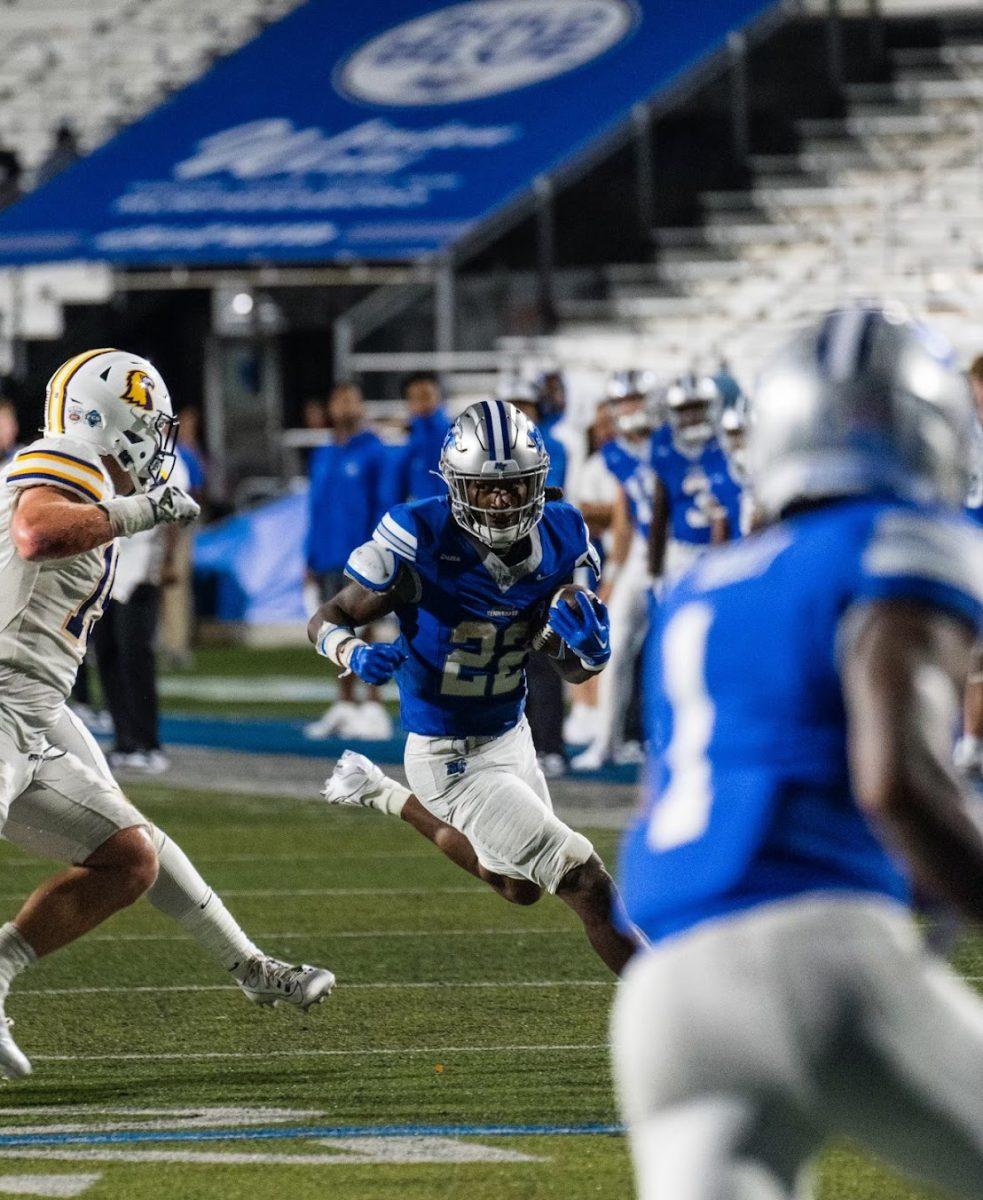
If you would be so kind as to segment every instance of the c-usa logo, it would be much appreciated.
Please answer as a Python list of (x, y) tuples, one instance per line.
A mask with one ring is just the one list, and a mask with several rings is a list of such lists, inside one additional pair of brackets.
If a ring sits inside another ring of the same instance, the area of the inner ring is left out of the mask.
[(337, 85), (355, 99), (381, 105), (439, 105), (475, 100), (528, 86), (570, 71), (602, 54), (629, 34), (639, 16), (633, 0), (474, 0), (429, 13), (388, 30), (359, 48), (338, 70)]

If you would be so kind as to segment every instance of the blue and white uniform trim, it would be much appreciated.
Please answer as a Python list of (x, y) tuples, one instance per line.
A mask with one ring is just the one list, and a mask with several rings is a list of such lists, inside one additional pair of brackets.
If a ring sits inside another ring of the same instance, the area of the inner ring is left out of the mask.
[(386, 513), (377, 526), (372, 536), (375, 541), (408, 562), (415, 562), (417, 550), (417, 536), (396, 522), (391, 513)]

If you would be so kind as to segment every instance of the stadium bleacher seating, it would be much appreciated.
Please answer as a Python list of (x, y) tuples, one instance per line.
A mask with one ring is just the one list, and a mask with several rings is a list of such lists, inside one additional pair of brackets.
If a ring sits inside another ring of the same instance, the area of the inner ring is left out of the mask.
[[(983, 188), (983, 43), (963, 38), (934, 47), (892, 51), (890, 81), (847, 86), (845, 115), (834, 119), (802, 119), (797, 124), (799, 143), (796, 153), (751, 156), (749, 185), (741, 190), (702, 192), (701, 223), (654, 229), (655, 262), (615, 265), (605, 270), (606, 294), (602, 299), (568, 300), (562, 304), (563, 323), (553, 339), (536, 339), (537, 351), (550, 350), (560, 361), (646, 365), (666, 376), (689, 368), (697, 346), (707, 366), (724, 357), (739, 377), (751, 378), (762, 359), (787, 330), (832, 303), (852, 297), (900, 300), (928, 315), (965, 354), (977, 348), (979, 303), (983, 295), (983, 223), (979, 201)], [(503, 344), (515, 350), (516, 338)]]
[(16, 152), (29, 176), (39, 166), (50, 148), (52, 132), (61, 121), (69, 121), (77, 132), (83, 152), (95, 148), (123, 126), (137, 119), (171, 93), (201, 75), (217, 57), (232, 53), (269, 23), (296, 7), (300, 0), (237, 0), (232, 4), (211, 0), (101, 0), (1, 0), (0, 5), (0, 144)]

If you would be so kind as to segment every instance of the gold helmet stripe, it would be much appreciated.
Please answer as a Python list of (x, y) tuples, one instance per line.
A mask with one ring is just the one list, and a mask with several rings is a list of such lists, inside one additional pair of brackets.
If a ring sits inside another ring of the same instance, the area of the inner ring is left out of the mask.
[(66, 362), (55, 372), (48, 385), (45, 409), (45, 430), (52, 433), (65, 433), (65, 401), (67, 385), (76, 372), (86, 363), (102, 354), (115, 352), (113, 348), (101, 348), (81, 353)]

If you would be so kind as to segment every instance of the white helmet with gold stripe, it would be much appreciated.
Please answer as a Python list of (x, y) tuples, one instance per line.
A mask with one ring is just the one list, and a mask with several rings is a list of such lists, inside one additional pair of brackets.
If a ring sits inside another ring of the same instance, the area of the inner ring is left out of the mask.
[(91, 349), (68, 360), (53, 374), (47, 386), (44, 431), (46, 437), (65, 437), (91, 445), (98, 454), (112, 457), (127, 474), (138, 492), (143, 492), (167, 478), (173, 465), (177, 428), (166, 383), (153, 365), (143, 357), (113, 349)]

